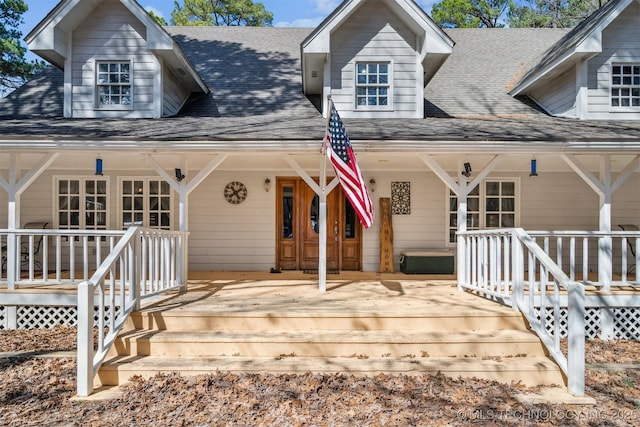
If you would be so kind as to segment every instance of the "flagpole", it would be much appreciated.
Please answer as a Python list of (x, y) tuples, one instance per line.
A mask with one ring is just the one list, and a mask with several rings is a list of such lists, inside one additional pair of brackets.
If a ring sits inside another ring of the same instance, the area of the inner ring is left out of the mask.
[(326, 139), (328, 134), (331, 112), (332, 101), (330, 95), (328, 98), (328, 114), (326, 124), (325, 134), (323, 141), (321, 153), (322, 155), (320, 181), (321, 194), (319, 196), (319, 262), (318, 267), (319, 289), (320, 292), (326, 292), (326, 256), (327, 234), (327, 223), (326, 168), (327, 157), (326, 154)]

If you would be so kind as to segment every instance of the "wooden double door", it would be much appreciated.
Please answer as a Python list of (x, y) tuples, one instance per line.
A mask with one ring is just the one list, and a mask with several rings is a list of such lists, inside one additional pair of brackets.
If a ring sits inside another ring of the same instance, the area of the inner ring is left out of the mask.
[[(317, 270), (319, 258), (319, 198), (302, 178), (283, 177), (277, 179), (276, 227), (277, 267), (282, 270)], [(337, 186), (327, 197), (327, 227), (326, 266), (327, 270), (361, 270), (362, 237), (362, 227), (352, 207), (345, 197), (341, 189)]]

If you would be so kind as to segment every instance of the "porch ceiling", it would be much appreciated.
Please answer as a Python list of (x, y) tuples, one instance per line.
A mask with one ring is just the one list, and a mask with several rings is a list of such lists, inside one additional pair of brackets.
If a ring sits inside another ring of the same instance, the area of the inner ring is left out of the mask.
[[(95, 166), (95, 158), (102, 158), (105, 172), (112, 171), (153, 171), (153, 166), (141, 155), (128, 152), (85, 152), (66, 152), (52, 163), (51, 169), (93, 173)], [(359, 165), (364, 174), (374, 171), (385, 172), (423, 172), (431, 170), (415, 153), (385, 153), (357, 152)], [(285, 160), (286, 153), (275, 153), (233, 153), (216, 169), (220, 171), (260, 171), (277, 173), (294, 172)], [(493, 172), (528, 172), (531, 158), (536, 158), (539, 172), (566, 172), (571, 170), (558, 153), (542, 154), (523, 153), (507, 155)], [(200, 170), (215, 157), (217, 153), (197, 153), (169, 154), (151, 154), (159, 164), (167, 170), (179, 167), (191, 170)], [(481, 171), (493, 158), (493, 154), (471, 153), (466, 154), (458, 153), (432, 155), (440, 165), (453, 176), (457, 176), (460, 163), (470, 162), (474, 171)], [(319, 173), (323, 158), (318, 150), (311, 154), (291, 154), (293, 159), (311, 174)], [(45, 153), (28, 152), (20, 155), (21, 168), (30, 169), (39, 162)], [(613, 172), (620, 172), (636, 156), (631, 154), (611, 155)], [(600, 166), (600, 154), (577, 156), (589, 170), (597, 172)], [(2, 155), (0, 159), (0, 169), (9, 170), (11, 160), (9, 155)], [(327, 163), (327, 170), (331, 174), (331, 166)]]

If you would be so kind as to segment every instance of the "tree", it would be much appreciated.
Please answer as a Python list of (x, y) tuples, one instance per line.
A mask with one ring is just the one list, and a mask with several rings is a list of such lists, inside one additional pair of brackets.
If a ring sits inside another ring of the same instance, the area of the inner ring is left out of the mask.
[(575, 26), (586, 18), (596, 10), (605, 4), (608, 0), (528, 0), (528, 4), (519, 6), (514, 3), (511, 4), (508, 21), (510, 27), (533, 27), (556, 28), (566, 28)]
[(0, 46), (1, 50), (0, 63), (0, 94), (16, 88), (23, 84), (37, 72), (44, 68), (45, 63), (41, 61), (27, 61), (25, 56), (26, 52), (26, 48), (20, 44), (20, 40), (23, 34), (18, 30), (18, 26), (23, 23), (22, 16), (28, 9), (26, 3), (22, 0), (0, 0)]
[(176, 0), (171, 20), (173, 25), (199, 25), (203, 26), (207, 25), (220, 26), (272, 26), (273, 14), (267, 11), (262, 3), (255, 3), (251, 0), (184, 0), (184, 5), (180, 6), (179, 2)]
[(436, 23), (445, 28), (487, 28), (500, 27), (504, 26), (499, 20), (508, 9), (509, 5), (509, 0), (443, 0), (439, 3), (436, 3), (432, 9), (432, 17)]
[(156, 15), (153, 11), (149, 10), (147, 12), (159, 25), (163, 26), (167, 26), (167, 22), (166, 21), (163, 17)]

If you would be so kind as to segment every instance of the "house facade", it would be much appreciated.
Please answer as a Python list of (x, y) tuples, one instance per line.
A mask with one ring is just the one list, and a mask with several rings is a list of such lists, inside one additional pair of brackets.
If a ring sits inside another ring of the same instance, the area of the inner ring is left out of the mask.
[[(316, 28), (161, 27), (133, 0), (62, 0), (26, 38), (30, 49), (53, 65), (0, 102), (0, 187), (0, 228), (19, 228), (30, 222), (48, 222), (51, 229), (122, 229), (132, 225), (189, 232), (188, 269), (194, 271), (314, 270), (318, 268), (320, 205), (326, 200), (326, 267), (332, 270), (379, 271), (381, 223), (378, 211), (371, 228), (363, 229), (333, 178), (333, 173), (320, 151), (326, 128), (329, 102), (333, 102), (344, 121), (375, 207), (379, 210), (380, 199), (391, 199), (394, 261), (397, 271), (402, 251), (412, 249), (456, 250), (458, 230), (521, 226), (528, 230), (614, 230), (618, 224), (640, 223), (640, 47), (638, 0), (612, 0), (574, 29), (440, 29), (413, 0), (346, 0)], [(318, 179), (326, 167), (329, 192), (322, 194)]]

